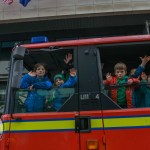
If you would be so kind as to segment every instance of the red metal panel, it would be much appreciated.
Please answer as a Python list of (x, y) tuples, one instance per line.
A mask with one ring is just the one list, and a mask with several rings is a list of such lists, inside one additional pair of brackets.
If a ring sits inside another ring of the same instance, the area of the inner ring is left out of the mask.
[[(63, 130), (38, 130), (30, 130), (30, 128), (29, 126), (29, 130), (24, 130), (24, 128), (22, 128), (22, 130), (18, 132), (12, 129), (17, 127), (12, 124), (11, 123), (10, 132), (10, 139), (11, 139), (10, 143), (9, 150), (20, 150), (18, 149), (25, 150), (43, 150), (47, 149), (56, 150), (78, 150), (79, 148), (79, 134), (74, 132), (76, 131), (74, 130), (67, 130), (67, 129), (63, 131)], [(23, 122), (27, 123), (31, 121), (34, 123), (39, 122), (44, 123), (44, 127), (46, 124), (43, 122), (46, 122), (48, 120), (56, 121), (57, 120), (66, 120), (71, 118), (74, 119), (77, 114), (76, 112), (64, 113), (54, 113), (50, 112), (52, 113), (30, 113), (13, 115), (13, 117), (18, 117), (22, 119), (16, 123), (16, 119), (15, 122), (18, 128), (22, 122)]]
[[(147, 121), (145, 121), (145, 126), (136, 126), (136, 121), (134, 125), (130, 127), (125, 125), (120, 128), (118, 123), (118, 128), (105, 128), (105, 120), (104, 123), (104, 127), (106, 139), (106, 142), (107, 150), (136, 150), (146, 150), (150, 149), (149, 141), (150, 137), (150, 122), (149, 124), (150, 109), (148, 108), (142, 108), (140, 109), (134, 109), (116, 110), (109, 110), (103, 111), (104, 121), (106, 117), (112, 119), (112, 123), (114, 124), (115, 120), (113, 122), (113, 118), (123, 118), (121, 119), (128, 118), (139, 118), (139, 125), (140, 123), (140, 117), (144, 117), (145, 116), (147, 117)], [(124, 123), (127, 124), (128, 122)]]

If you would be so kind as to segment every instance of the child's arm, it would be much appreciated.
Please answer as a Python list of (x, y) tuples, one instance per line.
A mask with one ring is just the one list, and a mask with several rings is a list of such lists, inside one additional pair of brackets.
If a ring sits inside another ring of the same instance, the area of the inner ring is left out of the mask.
[(77, 72), (76, 69), (72, 68), (71, 70), (70, 68), (70, 75), (68, 79), (65, 83), (60, 86), (63, 87), (67, 87), (65, 88), (69, 87), (73, 87), (77, 82), (77, 74), (76, 76)]
[(146, 65), (150, 59), (150, 56), (145, 56), (142, 58), (141, 56), (140, 58), (142, 62), (141, 63), (138, 67), (135, 72), (132, 76), (134, 78), (136, 78), (140, 76), (144, 70)]
[(32, 82), (33, 78), (34, 77), (30, 76), (30, 74), (26, 74), (26, 76), (25, 74), (21, 80), (20, 88), (26, 89), (31, 87), (32, 86)]
[(63, 74), (65, 78), (65, 80), (69, 78), (69, 69), (73, 68), (72, 61), (72, 54), (70, 53), (68, 53), (65, 57), (64, 61), (66, 65), (64, 69), (65, 70), (62, 70), (61, 74)]
[(104, 86), (105, 85), (109, 85), (110, 83), (111, 85), (112, 77), (111, 73), (107, 73), (106, 76), (106, 80), (103, 81)]
[(129, 85), (134, 84), (139, 84), (140, 82), (141, 81), (137, 78), (129, 78), (127, 82)]

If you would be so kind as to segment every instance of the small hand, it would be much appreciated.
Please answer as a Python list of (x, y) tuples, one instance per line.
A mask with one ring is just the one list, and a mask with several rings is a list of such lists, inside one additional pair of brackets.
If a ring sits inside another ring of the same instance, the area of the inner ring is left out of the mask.
[(28, 87), (30, 89), (28, 90), (33, 90), (33, 85)]
[(148, 62), (150, 60), (150, 56), (146, 56), (146, 54), (144, 57), (140, 57), (141, 61), (142, 61), (141, 66), (145, 67), (145, 66)]
[(62, 69), (61, 74), (64, 74), (66, 72), (63, 70)]
[(37, 75), (36, 74), (34, 71), (30, 71), (28, 74), (33, 77)]
[(133, 84), (133, 80), (132, 79), (128, 79), (127, 83), (130, 85)]
[(76, 76), (77, 72), (78, 71), (74, 68), (73, 68), (71, 69), (70, 70), (70, 76), (72, 76), (72, 77)]
[(66, 56), (66, 59), (65, 57), (64, 61), (67, 65), (70, 61), (71, 59), (72, 61), (72, 54), (70, 53), (69, 52)]
[(112, 80), (112, 76), (111, 73), (108, 72), (106, 75), (106, 79), (109, 81)]

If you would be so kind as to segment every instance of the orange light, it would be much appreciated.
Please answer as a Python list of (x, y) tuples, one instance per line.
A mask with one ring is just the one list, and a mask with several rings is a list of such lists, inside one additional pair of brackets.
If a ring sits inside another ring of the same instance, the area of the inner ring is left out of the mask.
[(92, 140), (87, 140), (87, 149), (90, 150), (98, 150), (98, 140), (94, 139)]

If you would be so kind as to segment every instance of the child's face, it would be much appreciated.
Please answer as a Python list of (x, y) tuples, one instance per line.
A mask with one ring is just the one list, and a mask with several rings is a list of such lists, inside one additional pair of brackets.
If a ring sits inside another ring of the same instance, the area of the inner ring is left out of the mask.
[(36, 75), (39, 77), (43, 77), (45, 75), (46, 71), (44, 67), (43, 66), (39, 66), (36, 70)]
[(126, 71), (122, 69), (120, 70), (121, 69), (117, 69), (116, 71), (115, 69), (115, 74), (119, 79), (123, 78), (126, 74)]
[(148, 78), (146, 74), (147, 73), (142, 72), (141, 77), (142, 80), (147, 80)]
[(64, 82), (62, 79), (58, 78), (55, 80), (55, 84), (56, 86), (60, 86), (65, 83)]

